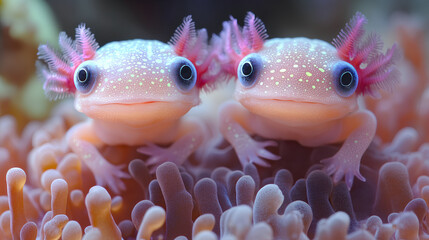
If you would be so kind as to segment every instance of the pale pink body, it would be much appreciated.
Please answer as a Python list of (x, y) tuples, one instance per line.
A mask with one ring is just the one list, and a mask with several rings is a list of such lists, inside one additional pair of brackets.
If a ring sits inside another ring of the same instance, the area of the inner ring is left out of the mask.
[[(199, 104), (199, 90), (194, 88), (186, 92), (179, 89), (173, 79), (172, 63), (178, 58), (172, 47), (159, 41), (139, 40), (132, 40), (120, 42), (111, 42), (98, 50), (93, 60), (81, 64), (89, 64), (98, 69), (95, 86), (88, 94), (77, 92), (75, 96), (75, 108), (92, 119), (73, 127), (68, 134), (68, 144), (74, 152), (78, 153), (94, 173), (98, 184), (103, 185), (107, 183), (114, 191), (120, 190), (123, 185), (118, 178), (127, 176), (119, 168), (108, 163), (100, 154), (97, 149), (103, 145), (126, 145), (135, 146), (150, 145), (140, 150), (154, 157), (147, 163), (157, 165), (170, 160), (180, 164), (198, 147), (197, 141), (201, 141), (202, 135), (201, 125), (197, 121), (187, 117), (182, 118), (192, 107)], [(168, 149), (161, 148), (152, 144), (170, 144), (175, 143)]]
[(356, 94), (346, 98), (338, 95), (334, 90), (333, 81), (332, 66), (341, 60), (337, 57), (337, 51), (332, 45), (320, 40), (312, 40), (304, 38), (272, 39), (265, 42), (263, 47), (257, 54), (262, 58), (263, 66), (259, 74), (257, 82), (252, 87), (246, 88), (241, 83), (236, 83), (235, 100), (224, 104), (220, 112), (222, 121), (221, 130), (226, 138), (234, 147), (242, 163), (253, 162), (263, 165), (268, 165), (261, 157), (275, 160), (278, 157), (263, 149), (274, 142), (258, 143), (249, 136), (255, 134), (269, 139), (288, 140), (295, 140), (303, 145), (313, 147), (328, 144), (345, 142), (339, 152), (329, 160), (328, 171), (335, 172), (335, 177), (337, 181), (345, 174), (348, 181), (356, 175), (362, 178), (359, 173), (360, 160), (364, 152), (374, 137), (376, 126), (376, 119), (371, 112), (359, 108)]
[(224, 70), (237, 79), (234, 95), (235, 101), (226, 102), (220, 109), (220, 128), (223, 135), (234, 148), (243, 166), (250, 162), (263, 166), (269, 166), (268, 160), (277, 160), (281, 157), (269, 152), (265, 147), (278, 145), (275, 141), (255, 141), (251, 135), (258, 135), (267, 139), (280, 140), (294, 140), (305, 146), (314, 147), (330, 144), (343, 143), (336, 155), (322, 160), (329, 175), (333, 174), (335, 183), (345, 177), (346, 184), (350, 189), (355, 176), (361, 180), (366, 181), (359, 171), (361, 158), (374, 137), (377, 123), (374, 114), (358, 106), (358, 96), (367, 93), (377, 97), (381, 88), (389, 88), (396, 79), (397, 71), (394, 66), (395, 46), (388, 50), (386, 54), (381, 53), (382, 43), (377, 35), (372, 34), (363, 40), (365, 17), (358, 12), (334, 40), (333, 45), (321, 40), (302, 38), (282, 38), (265, 40), (268, 36), (262, 21), (249, 11), (245, 19), (245, 25), (241, 29), (235, 18), (223, 23), (223, 30), (220, 35), (224, 43), (223, 54), (219, 55)]
[[(56, 99), (71, 95), (75, 97), (75, 108), (90, 118), (86, 121), (72, 127), (67, 134), (66, 139), (67, 144), (83, 161), (91, 170), (98, 185), (107, 185), (113, 192), (117, 193), (126, 187), (120, 178), (126, 178), (130, 176), (121, 170), (125, 165), (114, 166), (100, 154), (99, 148), (105, 145), (143, 146), (136, 151), (150, 156), (145, 162), (152, 172), (162, 163), (170, 161), (180, 165), (195, 151), (206, 137), (205, 130), (199, 120), (191, 116), (183, 117), (189, 110), (200, 103), (199, 95), (201, 88), (212, 81), (218, 73), (209, 71), (216, 48), (209, 49), (207, 43), (207, 33), (205, 29), (196, 30), (191, 16), (186, 16), (168, 44), (153, 40), (132, 40), (109, 43), (99, 49), (93, 34), (82, 24), (76, 30), (76, 40), (72, 40), (64, 33), (60, 33), (59, 40), (61, 54), (46, 45), (40, 45), (38, 54), (41, 61), (37, 63), (40, 75), (43, 77), (45, 94), (52, 99)], [(161, 147), (157, 144), (170, 146)]]

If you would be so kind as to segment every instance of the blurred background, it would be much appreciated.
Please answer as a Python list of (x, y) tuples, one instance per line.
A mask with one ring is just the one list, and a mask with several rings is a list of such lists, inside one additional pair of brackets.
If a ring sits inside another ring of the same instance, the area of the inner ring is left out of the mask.
[(302, 1), (292, 0), (215, 0), (150, 1), (132, 0), (119, 1), (115, 0), (47, 0), (61, 29), (70, 34), (74, 34), (74, 28), (81, 22), (87, 23), (92, 29), (101, 45), (110, 41), (136, 38), (157, 39), (165, 42), (169, 40), (176, 27), (180, 24), (185, 16), (192, 15), (197, 28), (206, 28), (209, 33), (218, 33), (221, 29), (223, 21), (228, 20), (230, 16), (234, 16), (241, 24), (247, 12), (252, 11), (257, 16), (262, 19), (266, 26), (270, 37), (285, 37), (304, 36), (312, 38), (318, 38), (330, 41), (356, 11), (361, 11), (368, 17), (371, 27), (385, 26), (381, 30), (385, 28), (392, 15), (398, 12), (411, 13), (425, 17), (429, 12), (429, 2), (425, 0), (383, 0), (379, 1), (307, 0)]
[(41, 83), (36, 77), (34, 64), (37, 58), (37, 46), (41, 43), (48, 43), (56, 47), (59, 31), (64, 31), (70, 36), (74, 36), (74, 29), (81, 23), (86, 23), (91, 29), (100, 45), (113, 41), (138, 38), (168, 41), (185, 16), (192, 15), (197, 28), (207, 28), (209, 35), (220, 32), (223, 22), (233, 15), (241, 25), (248, 10), (254, 12), (265, 24), (270, 37), (295, 37), (299, 36), (322, 39), (330, 42), (357, 10), (364, 13), (368, 19), (367, 29), (381, 34), (388, 47), (397, 40), (393, 27), (397, 14), (411, 15), (428, 30), (429, 22), (429, 2), (425, 0), (382, 0), (378, 1), (310, 0), (301, 1), (261, 0), (221, 0), (211, 1), (207, 0), (157, 1), (125, 0), (121, 1), (113, 0), (0, 0), (0, 116), (7, 114), (13, 115), (21, 126), (33, 119), (44, 119), (48, 115), (53, 104), (43, 96)]

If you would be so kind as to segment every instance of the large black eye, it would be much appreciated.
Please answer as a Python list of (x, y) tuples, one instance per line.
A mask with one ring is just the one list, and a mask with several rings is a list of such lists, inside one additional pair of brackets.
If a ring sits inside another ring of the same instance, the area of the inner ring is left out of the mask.
[(257, 81), (257, 79), (259, 72), (262, 67), (262, 61), (259, 55), (255, 53), (253, 53), (243, 58), (238, 67), (237, 72), (238, 78), (243, 86), (248, 87), (252, 87)]
[(95, 85), (97, 73), (97, 69), (95, 65), (92, 61), (87, 61), (83, 63), (76, 69), (74, 77), (74, 83), (77, 90), (82, 93), (89, 93)]
[(241, 72), (243, 77), (249, 77), (253, 72), (253, 67), (251, 62), (246, 62), (242, 64)]
[(355, 91), (358, 85), (358, 76), (356, 71), (354, 67), (350, 64), (346, 62), (339, 62), (334, 65), (333, 69), (333, 73), (334, 81), (333, 81), (335, 89), (338, 94), (343, 97), (348, 97), (352, 95)]
[(193, 64), (187, 59), (182, 57), (178, 57), (174, 59), (172, 66), (172, 68), (173, 78), (176, 84), (179, 88), (180, 89), (185, 92), (190, 90), (195, 86), (197, 78), (197, 73), (195, 68)]
[(87, 83), (89, 78), (90, 78), (90, 72), (85, 68), (81, 68), (78, 73), (77, 78), (78, 82), (82, 84), (86, 84)]
[(192, 77), (193, 75), (191, 67), (190, 67), (187, 65), (182, 65), (180, 69), (180, 70), (179, 74), (182, 80), (185, 81), (189, 81)]

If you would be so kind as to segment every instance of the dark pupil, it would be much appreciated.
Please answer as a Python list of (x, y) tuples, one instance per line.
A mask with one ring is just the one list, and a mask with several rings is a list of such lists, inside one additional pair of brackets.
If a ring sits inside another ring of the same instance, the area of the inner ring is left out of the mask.
[(185, 80), (187, 80), (191, 79), (192, 75), (192, 71), (190, 67), (186, 65), (183, 65), (180, 70), (180, 77)]
[(352, 74), (348, 71), (346, 72), (344, 72), (341, 76), (340, 82), (342, 86), (346, 86), (346, 87), (351, 85), (353, 78)]
[(85, 69), (81, 69), (78, 74), (78, 80), (81, 82), (85, 82), (88, 78), (88, 73)]
[(243, 64), (242, 68), (242, 72), (243, 76), (247, 77), (247, 76), (251, 75), (253, 71), (253, 67), (252, 67), (251, 63), (247, 62)]

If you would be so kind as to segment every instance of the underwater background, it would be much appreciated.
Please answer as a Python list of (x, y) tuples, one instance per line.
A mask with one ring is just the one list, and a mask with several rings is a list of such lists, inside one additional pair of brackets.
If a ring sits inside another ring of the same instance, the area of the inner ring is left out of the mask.
[[(181, 239), (429, 239), (429, 88), (429, 2), (424, 0), (360, 1), (325, 0), (293, 1), (230, 1), (186, 0), (182, 1), (46, 0), (0, 0), (0, 239)], [(127, 189), (119, 194), (101, 187), (91, 189), (96, 183), (90, 171), (73, 152), (60, 148), (68, 129), (87, 118), (74, 110), (72, 99), (52, 102), (46, 98), (35, 66), (39, 44), (48, 44), (57, 48), (59, 31), (64, 31), (70, 36), (74, 36), (75, 28), (83, 22), (89, 27), (101, 46), (113, 41), (133, 39), (155, 39), (167, 43), (186, 15), (192, 15), (197, 29), (206, 28), (210, 36), (222, 31), (222, 22), (233, 16), (242, 25), (244, 18), (249, 10), (264, 22), (269, 38), (284, 37), (304, 37), (321, 39), (330, 42), (357, 11), (362, 12), (368, 20), (365, 30), (379, 33), (386, 47), (398, 42), (402, 58), (398, 64), (401, 81), (395, 89), (378, 100), (362, 99), (367, 108), (375, 113), (378, 121), (376, 137), (362, 159), (361, 173), (368, 180), (364, 183), (356, 179), (352, 189), (348, 189), (344, 182), (334, 183), (323, 170), (319, 160), (338, 151), (338, 144), (314, 148), (305, 147), (293, 141), (279, 141), (278, 153), (286, 160), (274, 163), (270, 168), (261, 168), (251, 164), (242, 168), (232, 151), (229, 157), (202, 163), (195, 159), (182, 166), (167, 163), (160, 166), (155, 175), (151, 174), (145, 164), (145, 156), (136, 152), (136, 147), (120, 146), (108, 146), (101, 149), (103, 156), (115, 165), (122, 165), (132, 177), (124, 180)]]

